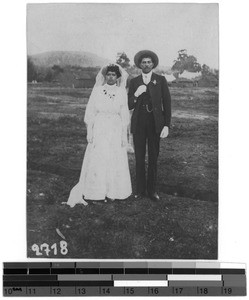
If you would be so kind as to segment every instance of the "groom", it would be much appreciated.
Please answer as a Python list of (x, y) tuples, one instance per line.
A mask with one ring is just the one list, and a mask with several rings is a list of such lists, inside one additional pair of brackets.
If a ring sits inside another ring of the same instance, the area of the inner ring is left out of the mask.
[[(157, 169), (157, 161), (159, 153), (160, 138), (164, 138), (168, 136), (171, 119), (171, 98), (166, 80), (164, 76), (158, 75), (152, 71), (158, 64), (158, 56), (153, 52), (148, 50), (144, 50), (137, 53), (134, 58), (135, 65), (142, 70), (142, 74), (135, 78), (131, 79), (129, 87), (128, 100), (129, 110), (134, 109), (131, 120), (131, 132), (133, 135), (136, 163), (136, 193), (135, 198), (139, 199), (146, 195), (146, 190), (151, 200), (156, 201), (160, 199), (156, 191)], [(146, 180), (145, 161), (146, 149), (146, 144), (148, 147), (148, 160), (147, 183)]]

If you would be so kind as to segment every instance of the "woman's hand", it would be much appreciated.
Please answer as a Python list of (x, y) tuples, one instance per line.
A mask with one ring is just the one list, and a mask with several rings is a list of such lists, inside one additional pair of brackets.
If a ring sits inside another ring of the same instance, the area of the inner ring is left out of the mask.
[(121, 141), (121, 143), (122, 147), (126, 147), (128, 145), (127, 134), (127, 130), (123, 130)]
[(87, 141), (88, 143), (92, 143), (93, 141), (93, 130), (89, 128), (87, 128)]
[(121, 143), (122, 147), (126, 147), (127, 145), (127, 139), (125, 140), (126, 139), (122, 139), (122, 145)]

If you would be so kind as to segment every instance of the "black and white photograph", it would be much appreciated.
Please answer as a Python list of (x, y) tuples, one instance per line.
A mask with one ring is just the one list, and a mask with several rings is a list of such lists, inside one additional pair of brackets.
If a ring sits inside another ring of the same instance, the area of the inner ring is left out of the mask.
[(27, 258), (128, 259), (201, 259), (214, 260), (218, 258), (218, 168), (219, 84), (219, 4), (213, 3), (28, 3), (27, 8), (27, 163), (26, 218)]

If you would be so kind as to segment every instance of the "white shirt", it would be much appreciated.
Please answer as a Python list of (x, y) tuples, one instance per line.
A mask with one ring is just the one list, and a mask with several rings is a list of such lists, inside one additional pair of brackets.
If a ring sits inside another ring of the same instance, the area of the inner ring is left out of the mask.
[(150, 72), (145, 74), (146, 73), (142, 73), (142, 76), (144, 84), (146, 84), (146, 85), (151, 81), (152, 71), (152, 69)]

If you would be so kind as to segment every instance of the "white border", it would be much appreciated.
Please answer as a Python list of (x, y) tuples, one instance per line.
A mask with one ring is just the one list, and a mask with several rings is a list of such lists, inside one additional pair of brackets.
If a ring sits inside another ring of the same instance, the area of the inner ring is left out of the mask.
[[(247, 232), (248, 224), (248, 169), (248, 157), (249, 149), (248, 142), (249, 98), (248, 93), (249, 79), (248, 72), (249, 68), (248, 59), (246, 62), (249, 21), (248, 11), (249, 6), (246, 0), (231, 1), (225, 0), (221, 1), (191, 1), (191, 3), (219, 3), (220, 19), (220, 94), (219, 135), (219, 185), (220, 189), (219, 198), (219, 262), (228, 262), (248, 263), (248, 236)], [(1, 227), (1, 261), (26, 261), (26, 142), (26, 5), (28, 1), (23, 0), (1, 1), (0, 8), (1, 69), (0, 73), (1, 81), (1, 115), (0, 119), (1, 137), (1, 173)], [(54, 1), (54, 3), (71, 3), (71, 1), (60, 1)], [(187, 3), (184, 1), (171, 1), (168, 3)], [(73, 1), (73, 3), (82, 3), (82, 1)], [(138, 1), (140, 3), (153, 1)], [(48, 3), (43, 1), (38, 3)], [(112, 3), (117, 1), (107, 1)], [(31, 1), (35, 3), (39, 1)]]

